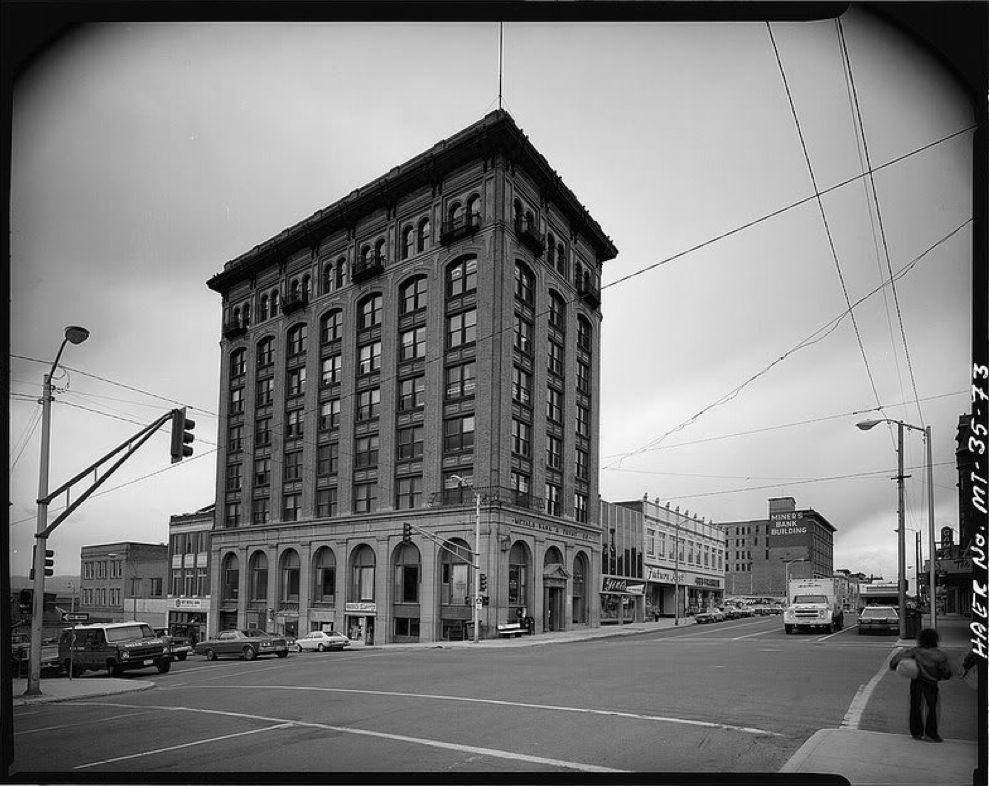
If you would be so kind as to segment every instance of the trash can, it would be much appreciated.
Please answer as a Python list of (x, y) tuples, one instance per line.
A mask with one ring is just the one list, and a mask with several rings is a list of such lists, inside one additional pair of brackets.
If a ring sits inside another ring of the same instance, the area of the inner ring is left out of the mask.
[(921, 628), (921, 624), (922, 616), (920, 611), (914, 608), (908, 608), (906, 612), (905, 624), (906, 634), (906, 638), (912, 639), (916, 639)]

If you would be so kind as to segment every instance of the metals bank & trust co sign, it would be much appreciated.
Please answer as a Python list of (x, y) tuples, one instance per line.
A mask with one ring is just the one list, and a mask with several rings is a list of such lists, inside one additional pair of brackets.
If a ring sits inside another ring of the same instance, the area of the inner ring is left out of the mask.
[(769, 522), (768, 545), (772, 547), (786, 545), (806, 544), (809, 531), (808, 520), (803, 518), (800, 514), (794, 511), (770, 512)]

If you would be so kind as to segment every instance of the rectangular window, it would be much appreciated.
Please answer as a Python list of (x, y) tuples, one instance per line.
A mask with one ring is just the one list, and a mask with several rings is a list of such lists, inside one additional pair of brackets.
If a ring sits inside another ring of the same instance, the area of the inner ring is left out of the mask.
[(328, 315), (321, 320), (321, 343), (326, 344), (341, 338), (342, 319), (341, 312), (337, 311)]
[(529, 497), (530, 491), (530, 480), (529, 475), (512, 470), (510, 477), (510, 482), (514, 497), (515, 504), (528, 507), (530, 501)]
[(475, 361), (463, 364), (446, 368), (446, 399), (451, 400), (473, 396), (475, 388)]
[(547, 449), (546, 458), (546, 463), (548, 468), (557, 469), (562, 469), (562, 440), (552, 435), (547, 435), (546, 442)]
[(424, 430), (423, 426), (415, 426), (397, 430), (397, 456), (398, 460), (409, 460), (422, 457), (423, 453), (423, 438)]
[[(410, 565), (396, 565), (396, 593), (400, 603), (419, 603), (419, 596), (420, 566), (416, 564)], [(405, 623), (405, 633), (400, 635), (418, 635), (419, 619), (396, 618), (396, 629), (400, 628), (399, 623)]]
[(514, 330), (514, 347), (523, 354), (531, 356), (532, 352), (532, 335), (533, 331), (532, 324), (519, 315), (515, 315)]
[(208, 572), (205, 567), (197, 569), (196, 582), (196, 594), (200, 597), (204, 597), (210, 594), (209, 587), (209, 581)]
[(225, 514), (225, 527), (237, 527), (240, 523), (240, 503), (230, 503), (226, 505)]
[(271, 416), (264, 418), (260, 418), (256, 421), (255, 436), (255, 448), (263, 447), (271, 444)]
[(513, 400), (525, 406), (531, 406), (532, 375), (517, 366), (513, 366), (513, 372), (512, 395)]
[(590, 410), (586, 407), (582, 406), (578, 404), (576, 408), (577, 413), (576, 430), (578, 435), (588, 438), (590, 437)]
[(263, 341), (258, 345), (257, 366), (260, 369), (273, 365), (274, 361), (274, 347), (273, 340), (269, 338)]
[(323, 388), (341, 382), (342, 366), (341, 355), (338, 354), (322, 359), (321, 364), (321, 375), (320, 383)]
[(254, 486), (266, 486), (270, 484), (271, 480), (271, 462), (270, 458), (262, 458), (254, 460)]
[(509, 572), (508, 601), (510, 605), (521, 605), (527, 603), (527, 594), (526, 577), (527, 575), (526, 566), (521, 564), (509, 564)]
[(256, 384), (256, 407), (262, 407), (272, 404), (274, 388), (274, 381), (271, 377), (259, 380)]
[(290, 452), (285, 454), (284, 479), (287, 482), (302, 480), (302, 450)]
[(229, 432), (228, 453), (234, 453), (239, 452), (243, 450), (243, 426), (239, 425), (230, 427)]
[(580, 493), (575, 493), (574, 498), (575, 505), (574, 508), (574, 517), (577, 522), (587, 522), (587, 495)]
[(476, 342), (476, 323), (477, 313), (475, 308), (467, 311), (447, 317), (447, 348), (450, 349)]
[(287, 371), (287, 379), (286, 392), (289, 397), (305, 395), (306, 371), (305, 366)]
[(400, 338), (400, 361), (407, 361), (425, 357), (426, 341), (426, 327), (419, 327), (401, 333)]
[(515, 454), (526, 457), (530, 457), (531, 453), (531, 428), (528, 424), (513, 418), (512, 421), (512, 450)]
[(444, 450), (448, 452), (472, 449), (474, 442), (474, 415), (469, 415), (444, 421)]
[(578, 448), (575, 450), (576, 464), (576, 477), (582, 479), (588, 479), (589, 459), (589, 455), (588, 451)]
[(282, 521), (294, 521), (298, 520), (300, 516), (301, 500), (301, 494), (294, 493), (292, 494), (287, 494), (283, 496), (283, 502)]
[(318, 427), (320, 431), (325, 431), (338, 428), (340, 420), (340, 399), (331, 399), (320, 404)]
[(362, 437), (355, 439), (354, 459), (354, 467), (359, 469), (377, 466), (379, 455), (379, 435), (369, 435), (371, 436)]
[(353, 505), (355, 513), (375, 512), (376, 508), (376, 504), (377, 484), (373, 482), (369, 483), (364, 483), (354, 484), (353, 489)]
[(591, 395), (591, 383), (590, 366), (582, 361), (578, 361), (577, 366), (577, 390), (587, 395)]
[(380, 388), (374, 388), (369, 390), (363, 391), (358, 393), (357, 402), (357, 409), (356, 416), (358, 421), (363, 421), (372, 419), (378, 417), (380, 406)]
[(264, 498), (254, 499), (252, 505), (252, 520), (254, 524), (264, 524), (270, 522), (270, 500), (265, 496)]
[(338, 507), (338, 490), (335, 488), (329, 488), (316, 491), (316, 515), (319, 517), (332, 517), (337, 515)]
[(398, 478), (396, 484), (396, 509), (412, 509), (418, 507), (422, 501), (422, 477), (407, 477), (405, 478)]
[(229, 415), (235, 415), (242, 414), (244, 410), (244, 387), (238, 387), (230, 390), (230, 402)]
[(294, 410), (286, 413), (286, 430), (285, 435), (286, 439), (297, 439), (303, 437), (304, 414), (303, 410)]
[(364, 375), (369, 374), (380, 370), (381, 362), (381, 341), (374, 341), (358, 347), (358, 375)]
[(338, 462), (339, 446), (337, 442), (321, 445), (317, 446), (317, 477), (328, 477), (338, 472)]
[(547, 388), (547, 403), (546, 416), (549, 421), (562, 426), (563, 416), (563, 394), (553, 388)]
[(408, 412), (422, 407), (424, 402), (425, 380), (425, 376), (421, 375), (399, 381), (399, 412)]
[(545, 509), (547, 514), (555, 516), (561, 516), (561, 496), (562, 492), (560, 487), (554, 484), (545, 483)]
[(227, 466), (226, 479), (226, 491), (239, 491), (242, 487), (242, 465), (238, 463)]
[(551, 340), (548, 344), (548, 363), (547, 367), (549, 372), (557, 377), (562, 378), (564, 374), (564, 350), (562, 346)]

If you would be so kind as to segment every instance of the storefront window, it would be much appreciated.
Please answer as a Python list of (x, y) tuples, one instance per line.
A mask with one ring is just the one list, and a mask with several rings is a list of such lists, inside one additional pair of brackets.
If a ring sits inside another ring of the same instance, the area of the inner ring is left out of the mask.
[(351, 599), (360, 602), (374, 602), (375, 565), (374, 552), (368, 545), (362, 545), (354, 553), (352, 560), (353, 571), (352, 569)]

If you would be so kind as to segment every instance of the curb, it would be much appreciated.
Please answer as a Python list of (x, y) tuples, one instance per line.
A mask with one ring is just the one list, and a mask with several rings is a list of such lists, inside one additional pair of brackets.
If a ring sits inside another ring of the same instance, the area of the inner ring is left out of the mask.
[(156, 687), (155, 683), (144, 681), (127, 682), (127, 688), (104, 688), (70, 695), (64, 694), (58, 695), (46, 694), (36, 697), (27, 697), (22, 694), (18, 696), (13, 697), (12, 706), (19, 706), (54, 703), (68, 701), (109, 696), (125, 693), (143, 691)]

